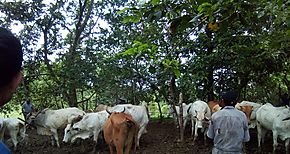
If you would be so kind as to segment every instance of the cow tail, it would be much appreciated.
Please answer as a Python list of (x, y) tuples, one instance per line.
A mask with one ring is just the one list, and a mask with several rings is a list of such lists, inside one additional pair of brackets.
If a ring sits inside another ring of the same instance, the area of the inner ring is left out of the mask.
[(127, 137), (125, 138), (128, 138), (131, 131), (135, 131), (133, 133), (133, 138), (132, 142), (133, 146), (133, 153), (136, 153), (137, 143), (138, 135), (139, 127), (135, 122), (130, 119), (127, 119), (126, 117), (125, 123), (128, 129)]

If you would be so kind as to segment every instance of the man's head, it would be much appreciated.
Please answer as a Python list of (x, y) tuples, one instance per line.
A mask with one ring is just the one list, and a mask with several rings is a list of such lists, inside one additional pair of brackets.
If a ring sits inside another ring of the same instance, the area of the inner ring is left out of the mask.
[(231, 90), (223, 92), (221, 94), (221, 100), (223, 104), (221, 105), (224, 106), (235, 106), (237, 102), (237, 95), (235, 91)]
[(10, 100), (18, 85), (21, 81), (22, 77), (21, 69), (23, 58), (22, 46), (18, 38), (15, 37), (11, 32), (6, 29), (2, 27), (0, 27), (0, 78), (0, 106), (2, 106)]

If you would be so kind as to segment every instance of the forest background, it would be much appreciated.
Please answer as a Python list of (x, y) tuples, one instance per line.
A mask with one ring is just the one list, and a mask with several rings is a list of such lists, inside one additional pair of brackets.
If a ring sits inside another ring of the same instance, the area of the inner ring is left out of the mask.
[(239, 100), (248, 100), (253, 102), (279, 104), (279, 96), (284, 93), (290, 94), (290, 1), (284, 0), (253, 0), (249, 1), (233, 0), (134, 0), (127, 1), (111, 0), (57, 0), (53, 1), (37, 0), (31, 0), (7, 1), (0, 1), (0, 25), (11, 29), (21, 40), (25, 57), (23, 69), (24, 79), (15, 96), (1, 111), (4, 115), (19, 109), (22, 103), (29, 97), (37, 109), (50, 108), (62, 108), (70, 106), (76, 106), (85, 110), (90, 109), (101, 103), (111, 105), (115, 104), (120, 98), (125, 98), (127, 103), (138, 104), (144, 102), (155, 105), (160, 112), (163, 104), (177, 104), (179, 92), (183, 94), (183, 102), (189, 103), (199, 99), (206, 101), (219, 99), (220, 92), (230, 88), (235, 89), (239, 95)]

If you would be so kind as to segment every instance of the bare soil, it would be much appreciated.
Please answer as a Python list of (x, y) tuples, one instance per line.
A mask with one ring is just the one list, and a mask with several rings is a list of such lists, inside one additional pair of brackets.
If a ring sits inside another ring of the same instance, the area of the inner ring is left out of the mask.
[[(147, 130), (148, 132), (141, 137), (140, 144), (140, 148), (135, 152), (138, 154), (194, 154), (192, 153), (200, 154), (207, 154), (211, 153), (212, 146), (212, 142), (208, 139), (205, 146), (202, 135), (201, 134), (197, 143), (193, 144), (193, 140), (190, 134), (189, 127), (186, 128), (185, 133), (185, 140), (183, 143), (179, 142), (179, 135), (178, 130), (174, 124), (172, 120), (165, 120), (161, 122), (159, 121), (151, 121), (148, 125)], [(99, 140), (97, 145), (90, 139), (81, 141), (77, 143), (71, 144), (66, 144), (62, 142), (63, 134), (62, 136), (63, 131), (59, 131), (59, 135), (61, 146), (60, 148), (51, 145), (50, 137), (46, 136), (37, 135), (35, 130), (28, 129), (27, 132), (29, 136), (29, 140), (26, 145), (21, 143), (16, 151), (13, 151), (13, 153), (18, 154), (89, 154), (94, 153), (99, 154), (109, 154), (109, 148), (102, 139)], [(258, 153), (257, 143), (257, 139), (256, 130), (250, 130), (251, 141), (245, 144), (245, 153), (250, 154), (254, 154)], [(268, 135), (263, 146), (263, 151), (259, 153), (265, 154), (272, 153), (272, 140), (271, 135)], [(277, 153), (285, 153), (284, 145), (285, 144), (281, 142)], [(94, 146), (96, 147), (96, 151), (93, 152)], [(7, 146), (10, 146), (9, 142)]]

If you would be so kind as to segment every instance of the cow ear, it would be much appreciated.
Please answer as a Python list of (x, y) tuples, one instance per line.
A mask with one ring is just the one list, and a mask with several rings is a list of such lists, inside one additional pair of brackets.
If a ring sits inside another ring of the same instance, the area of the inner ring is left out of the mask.
[(76, 131), (80, 131), (82, 129), (78, 128), (71, 128)]

